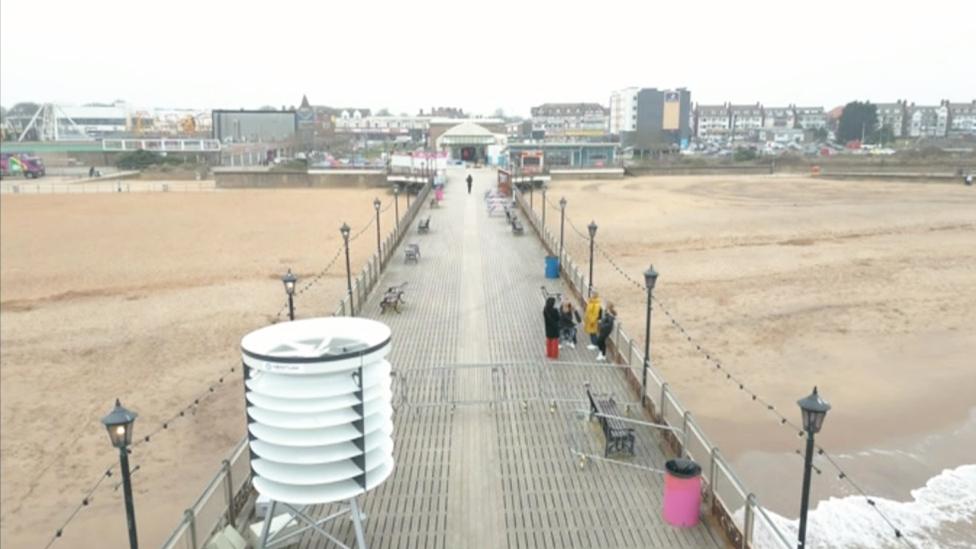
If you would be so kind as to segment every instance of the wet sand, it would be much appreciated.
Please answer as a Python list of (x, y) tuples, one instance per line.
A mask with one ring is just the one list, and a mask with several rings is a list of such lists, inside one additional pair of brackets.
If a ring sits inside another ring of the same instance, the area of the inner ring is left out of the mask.
[[(639, 281), (650, 262), (660, 273), (655, 293), (710, 353), (793, 420), (801, 420), (795, 403), (816, 385), (833, 406), (818, 442), (832, 452), (859, 457), (844, 460), (845, 466), (860, 471), (866, 488), (874, 494), (903, 499), (943, 469), (975, 461), (961, 449), (976, 447), (976, 432), (963, 426), (976, 402), (976, 332), (973, 328), (976, 292), (976, 190), (959, 185), (889, 183), (873, 181), (824, 181), (794, 176), (735, 176), (727, 177), (666, 177), (551, 183), (547, 218), (558, 236), (558, 199), (568, 199), (567, 215), (583, 234), (591, 219), (598, 223), (597, 239), (631, 277)], [(653, 325), (653, 359), (682, 399), (763, 502), (789, 517), (798, 512), (802, 440), (700, 357), (658, 309)], [(643, 340), (645, 293), (625, 280), (597, 253), (594, 280), (599, 292), (617, 305), (627, 333)], [(588, 260), (588, 242), (567, 224), (564, 244), (584, 267)], [(894, 451), (913, 452), (929, 436), (957, 432), (912, 460), (894, 459)], [(843, 486), (825, 480), (814, 485), (818, 497), (846, 494)]]
[[(227, 191), (207, 193), (138, 193), (71, 195), (4, 195), (0, 200), (0, 422), (0, 547), (42, 547), (107, 466), (119, 461), (100, 422), (117, 398), (139, 414), (134, 433), (137, 439), (203, 392), (207, 394), (197, 409), (133, 451), (130, 461), (139, 468), (133, 477), (140, 542), (157, 547), (168, 536), (245, 431), (238, 345), (242, 335), (271, 321), (285, 300), (280, 277), (289, 267), (299, 276), (299, 288), (329, 261), (342, 241), (338, 229), (344, 220), (357, 230), (375, 216), (371, 201), (380, 191), (341, 188), (337, 190)], [(96, 491), (90, 507), (81, 511), (55, 547), (125, 546), (126, 530), (117, 474)], [(318, 284), (296, 300), (297, 316), (332, 314), (345, 288), (344, 266), (340, 260)], [(355, 271), (376, 248), (375, 227), (370, 227), (351, 247)], [(394, 223), (392, 207), (382, 215), (384, 232)], [(393, 195), (379, 194), (385, 205)]]

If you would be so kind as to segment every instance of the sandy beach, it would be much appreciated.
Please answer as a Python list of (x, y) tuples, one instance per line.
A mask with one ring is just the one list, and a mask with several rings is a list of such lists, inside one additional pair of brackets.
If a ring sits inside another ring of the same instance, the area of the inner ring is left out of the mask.
[[(970, 449), (976, 446), (970, 415), (976, 403), (976, 331), (972, 326), (976, 301), (976, 192), (961, 185), (888, 183), (873, 181), (827, 181), (789, 176), (637, 178), (614, 181), (555, 181), (549, 186), (547, 219), (558, 236), (558, 199), (567, 197), (567, 216), (584, 235), (591, 219), (598, 223), (597, 240), (632, 278), (642, 282), (642, 273), (651, 262), (660, 273), (655, 293), (696, 339), (753, 390), (799, 423), (797, 401), (816, 385), (833, 406), (818, 442), (834, 453), (844, 455), (843, 463), (858, 473), (871, 494), (902, 500), (944, 469), (975, 462)], [(652, 337), (654, 362), (763, 502), (785, 515), (796, 517), (802, 460), (794, 454), (803, 441), (706, 362), (657, 309)], [(598, 252), (593, 280), (601, 295), (617, 304), (626, 332), (643, 340), (645, 293), (623, 278)], [(816, 498), (851, 494), (818, 457), (825, 471), (813, 488)], [(567, 224), (564, 244), (585, 268), (589, 243)], [(540, 193), (535, 193), (535, 207), (541, 209)]]
[[(117, 398), (140, 415), (134, 428), (137, 440), (202, 392), (206, 394), (197, 409), (133, 451), (134, 485), (140, 542), (157, 547), (171, 532), (245, 431), (238, 348), (241, 335), (268, 323), (285, 302), (280, 276), (290, 267), (299, 277), (299, 286), (323, 268), (341, 244), (338, 228), (346, 220), (356, 232), (375, 216), (371, 201), (379, 191), (355, 189), (332, 190), (230, 191), (203, 193), (159, 193), (4, 195), (0, 202), (0, 288), (0, 403), (0, 464), (2, 477), (0, 546), (7, 547), (43, 547), (86, 491), (118, 457), (99, 421)], [(55, 547), (123, 546), (126, 534), (118, 475), (112, 476), (96, 492), (90, 506), (79, 513)], [(345, 289), (344, 266), (339, 261), (320, 282), (296, 300), (297, 316), (330, 315)], [(351, 245), (355, 272), (376, 248), (374, 226)], [(382, 215), (384, 235), (394, 220), (392, 207)], [(379, 194), (386, 206), (393, 194)]]
[[(371, 219), (374, 191), (348, 189), (203, 192), (5, 195), (0, 200), (0, 388), (1, 546), (42, 547), (89, 487), (117, 458), (99, 422), (117, 396), (138, 413), (137, 438), (203, 391), (207, 396), (193, 412), (132, 452), (140, 540), (149, 547), (163, 542), (244, 431), (238, 351), (240, 336), (271, 321), (285, 300), (279, 277), (289, 266), (305, 281), (323, 268), (341, 243), (337, 227), (346, 220), (356, 231)], [(650, 178), (552, 183), (548, 199), (568, 198), (567, 215), (582, 233), (591, 219), (599, 224), (597, 240), (635, 280), (652, 261), (660, 274), (656, 294), (695, 337), (756, 392), (799, 420), (795, 401), (816, 385), (833, 406), (819, 441), (874, 495), (909, 503), (925, 482), (973, 461), (976, 433), (973, 311), (976, 304), (976, 196), (968, 187), (862, 181), (831, 182), (788, 176)], [(784, 517), (795, 517), (798, 505), (801, 440), (706, 364), (657, 310), (652, 340), (654, 362), (763, 503)], [(120, 546), (126, 540), (120, 490), (113, 475), (67, 529), (56, 547)], [(644, 325), (644, 295), (598, 255), (595, 277), (597, 289), (617, 305), (626, 331), (640, 339)], [(340, 263), (296, 302), (299, 317), (331, 313), (344, 290), (344, 271)], [(813, 483), (816, 499), (843, 498), (852, 493), (818, 457), (825, 473)], [(371, 227), (353, 245), (354, 270), (375, 249), (375, 230)], [(566, 248), (585, 266), (589, 243), (566, 224)], [(548, 223), (559, 223), (558, 211), (549, 206)], [(393, 208), (384, 213), (383, 227), (391, 227)], [(822, 521), (838, 515), (825, 507)]]

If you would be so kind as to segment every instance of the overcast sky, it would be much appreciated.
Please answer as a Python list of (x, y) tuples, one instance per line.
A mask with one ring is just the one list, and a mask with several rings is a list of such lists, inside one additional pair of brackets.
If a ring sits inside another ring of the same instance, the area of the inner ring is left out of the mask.
[(0, 5), (0, 104), (8, 108), (18, 101), (81, 103), (123, 99), (138, 107), (256, 108), (262, 105), (297, 105), (304, 92), (313, 104), (381, 108), (414, 114), (433, 105), (456, 106), (471, 112), (490, 114), (498, 107), (511, 114), (527, 115), (529, 106), (545, 102), (592, 101), (607, 104), (611, 90), (629, 86), (690, 88), (693, 101), (836, 106), (851, 100), (938, 102), (941, 98), (971, 102), (976, 96), (976, 0), (927, 0), (922, 2), (723, 0), (543, 2), (495, 0), (491, 2), (360, 0), (234, 2), (215, 0), (149, 2), (126, 0), (1, 0)]

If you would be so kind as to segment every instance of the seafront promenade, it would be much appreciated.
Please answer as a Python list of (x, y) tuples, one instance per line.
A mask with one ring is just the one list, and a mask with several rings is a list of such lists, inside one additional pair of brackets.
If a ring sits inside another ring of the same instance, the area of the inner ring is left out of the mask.
[[(452, 170), (442, 204), (421, 211), (399, 246), (419, 244), (420, 262), (406, 264), (402, 248), (393, 252), (375, 290), (358, 313), (385, 322), (393, 329), (392, 354), (388, 357), (394, 368), (395, 473), (383, 485), (363, 497), (368, 545), (373, 548), (528, 547), (722, 547), (721, 534), (702, 525), (686, 529), (672, 528), (661, 519), (663, 477), (658, 471), (666, 462), (660, 431), (636, 423), (636, 455), (608, 461), (580, 458), (581, 454), (602, 455), (603, 437), (597, 422), (587, 419), (587, 383), (594, 393), (612, 394), (623, 412), (637, 421), (653, 421), (640, 407), (623, 368), (597, 363), (581, 341), (575, 350), (564, 349), (556, 362), (544, 358), (543, 286), (550, 292), (569, 292), (563, 281), (544, 278), (544, 248), (529, 227), (524, 235), (514, 235), (504, 218), (489, 216), (482, 195), (495, 185), (495, 171), (473, 171), (475, 182), (472, 194), (465, 193), (461, 170)], [(407, 282), (406, 304), (400, 313), (380, 314), (381, 289)], [(341, 521), (329, 528), (343, 543), (354, 544), (351, 522)], [(301, 547), (328, 547), (330, 542), (310, 530), (302, 537)], [(430, 233), (418, 234), (415, 223), (430, 216)], [(311, 516), (326, 517), (333, 509), (326, 504), (312, 509)]]

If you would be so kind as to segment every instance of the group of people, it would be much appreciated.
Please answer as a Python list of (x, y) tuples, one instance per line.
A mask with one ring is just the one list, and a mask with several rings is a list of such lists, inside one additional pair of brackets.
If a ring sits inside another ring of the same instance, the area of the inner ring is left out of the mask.
[(575, 349), (578, 335), (578, 326), (582, 321), (584, 333), (589, 337), (588, 349), (600, 351), (596, 359), (599, 363), (606, 361), (606, 342), (613, 330), (617, 312), (613, 304), (609, 302), (605, 309), (598, 294), (594, 291), (587, 301), (582, 318), (570, 299), (562, 298), (559, 304), (554, 296), (547, 296), (543, 312), (545, 324), (546, 346), (546, 357), (558, 360), (560, 349), (565, 348)]

